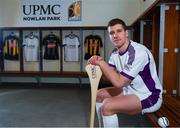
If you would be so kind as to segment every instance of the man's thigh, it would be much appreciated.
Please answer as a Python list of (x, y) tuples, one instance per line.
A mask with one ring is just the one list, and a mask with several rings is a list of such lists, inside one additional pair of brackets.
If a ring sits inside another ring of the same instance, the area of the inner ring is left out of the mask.
[(136, 114), (141, 113), (142, 109), (141, 102), (139, 98), (135, 95), (131, 94), (133, 95), (120, 95), (109, 98), (104, 100), (103, 105), (104, 109), (107, 109), (104, 111), (108, 111), (114, 113), (131, 114), (129, 115), (134, 114)]
[(104, 99), (113, 97), (114, 96), (120, 95), (122, 91), (121, 89), (118, 89), (114, 87), (108, 87), (100, 89), (99, 89), (97, 93), (97, 100), (98, 102), (102, 102)]

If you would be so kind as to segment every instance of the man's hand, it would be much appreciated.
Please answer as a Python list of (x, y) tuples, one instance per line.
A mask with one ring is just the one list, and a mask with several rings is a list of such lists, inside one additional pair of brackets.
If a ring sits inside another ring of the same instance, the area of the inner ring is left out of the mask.
[(100, 62), (104, 60), (103, 59), (101, 56), (97, 56), (96, 55), (92, 56), (88, 61), (88, 64), (97, 65), (99, 65)]

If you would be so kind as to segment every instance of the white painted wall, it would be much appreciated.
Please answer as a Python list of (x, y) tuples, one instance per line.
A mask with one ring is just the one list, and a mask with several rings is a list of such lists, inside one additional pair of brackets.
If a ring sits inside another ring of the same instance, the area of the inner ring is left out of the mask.
[(18, 0), (0, 0), (0, 27), (13, 27), (17, 26), (18, 23), (17, 23), (19, 15), (18, 8), (19, 8), (19, 4)]
[[(140, 14), (152, 4), (155, 0), (146, 0), (144, 3), (143, 0), (82, 0), (82, 23), (78, 25), (81, 26), (106, 26), (108, 21), (113, 18), (117, 17), (123, 19), (129, 26), (135, 20), (137, 19)], [(0, 0), (0, 27), (22, 27), (22, 26), (19, 21), (20, 14), (19, 10), (20, 6), (20, 0)], [(61, 25), (64, 26), (69, 26), (68, 24), (66, 25)]]
[(86, 0), (82, 2), (84, 2), (83, 9), (84, 10), (83, 13), (84, 23), (88, 25), (102, 26), (106, 26), (108, 21), (113, 18), (117, 17), (123, 19), (127, 24), (128, 25), (135, 19), (139, 16), (140, 12), (140, 5), (139, 0)]
[(143, 1), (145, 0), (140, 0), (140, 12), (143, 13), (147, 8), (148, 10), (148, 6), (149, 8), (151, 4), (152, 5), (156, 0), (147, 0)]

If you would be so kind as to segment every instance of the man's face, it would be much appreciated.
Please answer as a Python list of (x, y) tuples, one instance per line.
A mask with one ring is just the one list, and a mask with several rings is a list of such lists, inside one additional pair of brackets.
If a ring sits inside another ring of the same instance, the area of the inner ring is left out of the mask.
[(120, 48), (125, 44), (128, 38), (128, 31), (126, 30), (124, 30), (123, 26), (121, 24), (117, 24), (113, 26), (109, 26), (108, 29), (110, 39), (115, 46), (115, 47)]

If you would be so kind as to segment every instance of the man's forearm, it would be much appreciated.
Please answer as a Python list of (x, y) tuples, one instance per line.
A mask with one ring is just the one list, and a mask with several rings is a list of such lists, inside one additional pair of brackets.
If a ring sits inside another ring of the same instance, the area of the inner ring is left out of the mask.
[(110, 68), (108, 64), (104, 61), (101, 61), (99, 64), (100, 67), (102, 71), (105, 78), (107, 78), (107, 80), (109, 80), (114, 86), (118, 88), (122, 86), (121, 85), (119, 81), (119, 76), (115, 71)]

